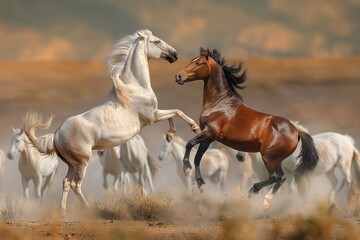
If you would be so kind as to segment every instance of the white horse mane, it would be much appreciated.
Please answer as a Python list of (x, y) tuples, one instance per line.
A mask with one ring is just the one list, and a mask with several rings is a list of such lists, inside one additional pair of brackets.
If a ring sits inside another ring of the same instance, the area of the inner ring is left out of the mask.
[(126, 61), (127, 61), (129, 53), (139, 36), (139, 33), (144, 34), (148, 36), (152, 36), (152, 32), (149, 30), (142, 30), (130, 35), (126, 36), (118, 40), (115, 44), (110, 52), (105, 59), (105, 64), (108, 68), (109, 74), (113, 81), (116, 90), (116, 94), (119, 100), (123, 105), (127, 105), (129, 101), (130, 97), (130, 93), (124, 86), (124, 84), (120, 78), (125, 66)]

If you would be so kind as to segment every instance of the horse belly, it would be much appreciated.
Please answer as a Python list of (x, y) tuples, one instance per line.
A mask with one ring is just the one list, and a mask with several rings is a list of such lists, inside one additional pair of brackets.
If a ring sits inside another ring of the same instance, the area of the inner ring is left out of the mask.
[(225, 139), (220, 139), (218, 141), (227, 146), (236, 150), (246, 152), (259, 152), (260, 150), (260, 142), (252, 141), (240, 141)]

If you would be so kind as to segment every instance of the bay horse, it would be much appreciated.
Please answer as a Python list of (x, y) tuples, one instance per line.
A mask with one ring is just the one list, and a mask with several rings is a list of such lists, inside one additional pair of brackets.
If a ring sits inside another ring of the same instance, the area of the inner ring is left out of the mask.
[[(222, 150), (213, 148), (214, 149), (210, 149), (204, 154), (201, 165), (202, 171), (204, 177), (210, 179), (214, 184), (218, 186), (221, 191), (224, 191), (226, 186), (228, 170), (229, 165), (229, 161), (227, 156)], [(190, 189), (192, 181), (194, 177), (193, 170), (186, 176), (184, 176), (182, 168), (182, 164), (183, 152), (185, 151), (186, 141), (182, 138), (176, 135), (170, 143), (165, 139), (159, 154), (158, 158), (161, 160), (165, 159), (168, 154), (171, 152), (176, 163), (176, 167), (177, 173), (182, 181), (185, 185), (188, 190)], [(192, 151), (190, 155), (192, 158), (196, 153)]]
[[(188, 141), (183, 161), (183, 171), (186, 176), (192, 168), (189, 159), (190, 151), (194, 145), (200, 144), (195, 159), (195, 176), (200, 192), (204, 190), (205, 182), (202, 178), (199, 165), (203, 155), (213, 141), (217, 141), (234, 149), (247, 152), (260, 152), (269, 175), (268, 179), (254, 184), (249, 191), (249, 196), (257, 193), (264, 187), (274, 183), (270, 195), (274, 195), (286, 179), (280, 163), (301, 146), (299, 161), (294, 173), (296, 182), (304, 180), (308, 173), (315, 168), (319, 158), (312, 137), (308, 134), (299, 130), (287, 119), (281, 117), (259, 112), (246, 105), (236, 88), (242, 89), (247, 76), (241, 64), (237, 66), (228, 66), (222, 56), (216, 49), (212, 51), (201, 48), (199, 56), (191, 60), (189, 64), (175, 75), (176, 82), (181, 85), (185, 83), (197, 80), (203, 80), (203, 106), (199, 120), (201, 132), (193, 138)], [(264, 211), (270, 208), (266, 198), (263, 203)]]
[(48, 154), (56, 153), (68, 166), (68, 171), (63, 181), (63, 191), (60, 207), (65, 214), (68, 193), (71, 187), (84, 207), (89, 205), (81, 190), (81, 185), (93, 150), (108, 149), (126, 142), (146, 126), (164, 120), (168, 120), (170, 127), (166, 135), (170, 141), (176, 131), (172, 117), (180, 117), (187, 122), (195, 133), (200, 130), (196, 122), (178, 109), (164, 110), (158, 109), (158, 100), (151, 86), (149, 66), (149, 59), (162, 59), (172, 63), (178, 59), (178, 53), (174, 48), (159, 38), (153, 35), (150, 30), (141, 30), (120, 39), (115, 45), (105, 60), (113, 85), (108, 95), (103, 102), (84, 113), (66, 119), (54, 133), (45, 135), (38, 138), (35, 134), (36, 129), (48, 129), (52, 121), (52, 117), (46, 120), (38, 113), (33, 111), (28, 112), (25, 117), (24, 130), (32, 143), (41, 153)]
[[(334, 205), (335, 199), (335, 194), (341, 190), (345, 185), (348, 193), (348, 199), (350, 199), (352, 192), (351, 187), (354, 186), (359, 187), (358, 179), (360, 179), (360, 155), (353, 138), (349, 136), (334, 132), (324, 132), (312, 136), (319, 155), (319, 160), (315, 168), (309, 175), (309, 177), (313, 177), (323, 175), (329, 180), (331, 186), (328, 199), (330, 206)], [(264, 170), (264, 165), (259, 153), (245, 153), (238, 152), (236, 157), (251, 162), (254, 171), (257, 175), (259, 180), (266, 177)], [(296, 151), (285, 160), (283, 162), (282, 166), (288, 182), (290, 194), (291, 196), (294, 191), (295, 184), (294, 183), (293, 172), (298, 162)], [(337, 167), (344, 178), (339, 186), (338, 182), (338, 178), (335, 173)], [(304, 127), (296, 123), (295, 126), (305, 129)]]

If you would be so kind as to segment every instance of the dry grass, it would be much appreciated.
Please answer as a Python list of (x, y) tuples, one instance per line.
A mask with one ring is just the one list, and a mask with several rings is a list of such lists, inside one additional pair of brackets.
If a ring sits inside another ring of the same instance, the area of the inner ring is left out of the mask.
[(11, 193), (7, 193), (5, 199), (4, 210), (0, 210), (2, 217), (7, 220), (12, 220), (21, 217), (24, 213), (24, 203), (22, 200), (18, 200), (18, 199), (15, 195)]
[[(94, 207), (87, 210), (87, 215), (94, 217), (80, 220), (64, 221), (55, 214), (48, 208), (42, 210), (47, 213), (48, 219), (44, 221), (25, 221), (14, 217), (10, 222), (7, 217), (0, 221), (0, 233), (1, 239), (127, 239), (189, 239), (193, 240), (204, 239), (250, 240), (261, 239), (319, 240), (332, 239), (358, 239), (360, 235), (360, 228), (355, 219), (344, 217), (335, 211), (330, 212), (326, 205), (319, 205), (316, 211), (306, 217), (300, 213), (274, 218), (261, 218), (255, 219), (250, 216), (247, 210), (247, 203), (235, 196), (217, 197), (201, 194), (178, 192), (158, 193), (143, 197), (137, 191), (128, 197), (116, 192), (105, 193), (104, 200), (93, 205)], [(16, 206), (22, 206), (10, 194), (6, 201), (6, 210), (14, 215), (31, 210), (25, 209), (17, 213)]]

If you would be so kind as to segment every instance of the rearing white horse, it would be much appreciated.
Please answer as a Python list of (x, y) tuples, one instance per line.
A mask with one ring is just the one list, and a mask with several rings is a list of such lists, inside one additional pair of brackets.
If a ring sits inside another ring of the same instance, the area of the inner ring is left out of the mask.
[(146, 126), (162, 120), (168, 120), (171, 126), (166, 136), (170, 141), (175, 132), (175, 128), (172, 117), (180, 117), (186, 121), (194, 132), (200, 132), (199, 128), (195, 121), (187, 116), (181, 111), (177, 109), (167, 110), (159, 110), (157, 98), (151, 86), (148, 59), (167, 59), (170, 63), (176, 61), (178, 54), (175, 49), (162, 40), (155, 36), (148, 30), (142, 30), (121, 39), (115, 45), (106, 59), (106, 63), (113, 82), (113, 86), (103, 103), (82, 114), (68, 118), (54, 133), (37, 138), (34, 133), (38, 129), (48, 129), (52, 120), (51, 116), (45, 123), (39, 114), (30, 112), (26, 115), (24, 129), (30, 140), (40, 152), (48, 154), (55, 152), (68, 166), (68, 172), (63, 181), (63, 192), (60, 208), (65, 212), (68, 192), (71, 187), (84, 206), (89, 206), (81, 190), (81, 186), (93, 149), (107, 149), (126, 142)]

